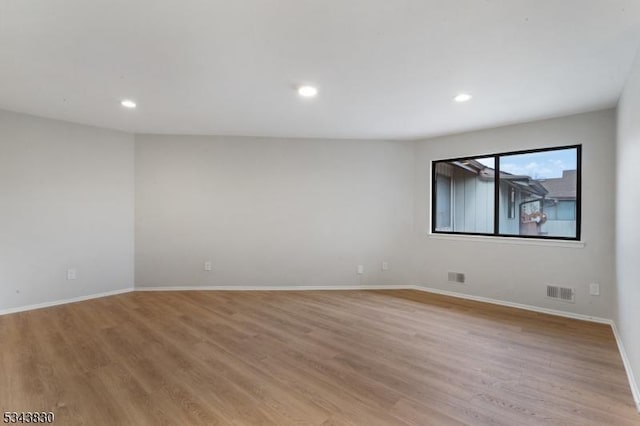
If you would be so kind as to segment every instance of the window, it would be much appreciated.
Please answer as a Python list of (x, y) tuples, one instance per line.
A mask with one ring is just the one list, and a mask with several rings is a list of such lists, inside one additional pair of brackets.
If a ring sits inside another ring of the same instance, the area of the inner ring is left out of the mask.
[(437, 204), (439, 207), (436, 213), (436, 229), (441, 230), (451, 230), (451, 177), (440, 174), (437, 177), (436, 185), (437, 189)]
[(494, 199), (495, 195), (493, 171), (495, 167), (493, 158), (470, 158), (438, 162), (434, 165), (435, 173), (435, 227), (435, 231), (471, 233), (493, 233), (494, 221)]
[(581, 145), (568, 146), (435, 161), (432, 164), (432, 233), (443, 233), (580, 240), (580, 228)]

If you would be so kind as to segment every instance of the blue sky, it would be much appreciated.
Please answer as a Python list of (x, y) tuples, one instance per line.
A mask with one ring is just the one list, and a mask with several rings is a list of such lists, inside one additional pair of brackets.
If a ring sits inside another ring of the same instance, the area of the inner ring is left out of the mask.
[[(562, 170), (575, 170), (577, 166), (576, 148), (562, 150), (541, 152), (528, 154), (522, 154), (500, 157), (500, 167), (501, 171), (517, 175), (527, 175), (535, 179), (557, 178), (562, 177)], [(479, 159), (480, 162), (490, 167), (493, 167), (493, 158), (489, 159)]]

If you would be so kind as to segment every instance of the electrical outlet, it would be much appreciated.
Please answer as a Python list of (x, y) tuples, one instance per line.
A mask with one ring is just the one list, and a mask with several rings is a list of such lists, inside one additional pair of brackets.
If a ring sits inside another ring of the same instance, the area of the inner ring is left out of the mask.
[(590, 295), (595, 296), (599, 296), (600, 294), (600, 287), (599, 283), (590, 283)]
[(357, 274), (363, 274), (364, 272), (364, 265), (358, 265), (357, 268)]
[(381, 269), (382, 271), (386, 271), (389, 270), (389, 263), (387, 261), (383, 261), (381, 265)]
[(77, 270), (75, 269), (68, 269), (67, 272), (67, 280), (76, 280), (77, 278)]
[(207, 271), (212, 271), (212, 263), (211, 261), (207, 261), (205, 262), (204, 263), (204, 270)]
[(461, 283), (465, 283), (466, 279), (465, 275), (464, 273), (456, 272), (448, 272), (448, 281), (451, 282)]

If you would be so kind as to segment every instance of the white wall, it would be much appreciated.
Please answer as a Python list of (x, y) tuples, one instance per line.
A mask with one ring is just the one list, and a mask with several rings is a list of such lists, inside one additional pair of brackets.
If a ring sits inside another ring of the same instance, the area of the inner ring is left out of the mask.
[[(133, 287), (133, 213), (134, 207), (133, 136), (122, 133), (24, 115), (0, 110), (0, 311), (29, 305)], [(67, 281), (66, 268), (77, 268), (77, 280)]]
[[(408, 251), (413, 223), (413, 143), (407, 142), (172, 136), (138, 135), (136, 139), (136, 286), (220, 286), (407, 285), (411, 278)], [(214, 264), (211, 272), (203, 271), (203, 263), (209, 259)], [(357, 264), (365, 265), (365, 274), (360, 276), (355, 273)], [(381, 261), (389, 261), (390, 270), (381, 272)]]
[[(618, 106), (617, 175), (616, 248), (617, 296), (617, 309), (615, 320), (625, 348), (629, 363), (635, 374), (636, 387), (640, 383), (640, 215), (640, 169), (639, 165), (640, 153), (640, 55), (635, 64)], [(640, 408), (640, 394), (636, 388), (636, 402)]]
[[(415, 280), (417, 284), (433, 288), (604, 318), (611, 318), (614, 299), (614, 244), (615, 110), (597, 112), (430, 139), (416, 143), (415, 168), (415, 205), (414, 260)], [(431, 160), (583, 143), (582, 239), (585, 244), (584, 248), (548, 246), (528, 244), (509, 244), (507, 240), (489, 241), (467, 237), (451, 240), (429, 237)], [(571, 304), (545, 298), (547, 282), (576, 288), (576, 303)], [(463, 272), (467, 274), (467, 284), (447, 283), (447, 271)], [(601, 297), (589, 296), (589, 282), (601, 283)]]
[[(611, 319), (615, 302), (612, 209), (614, 202), (614, 110), (581, 115), (414, 142), (404, 142), (136, 135), (135, 139), (136, 231), (135, 283), (139, 286), (207, 286), (398, 285), (415, 284)], [(0, 309), (125, 288), (132, 285), (134, 136), (2, 111), (0, 118), (0, 232)], [(428, 237), (430, 163), (433, 159), (575, 143), (584, 143), (583, 248), (575, 248), (434, 239)], [(546, 282), (577, 287), (577, 304), (567, 304), (546, 299), (543, 292)], [(468, 284), (460, 285), (445, 282), (448, 269), (467, 273)], [(588, 296), (588, 282), (600, 282), (602, 296)], [(72, 267), (78, 268), (79, 280), (67, 282), (64, 271)], [(203, 272), (203, 261), (212, 260), (213, 272)], [(366, 265), (363, 277), (354, 272), (357, 264)], [(389, 272), (379, 270), (383, 259), (391, 264)]]

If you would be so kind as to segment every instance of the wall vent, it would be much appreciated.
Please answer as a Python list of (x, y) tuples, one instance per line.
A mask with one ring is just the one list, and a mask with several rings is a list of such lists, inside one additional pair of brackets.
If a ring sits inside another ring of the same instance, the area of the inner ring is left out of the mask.
[(575, 291), (573, 288), (569, 288), (547, 285), (547, 297), (567, 302), (575, 302)]
[(451, 282), (461, 283), (465, 283), (465, 275), (464, 273), (452, 272), (448, 272), (448, 281)]

